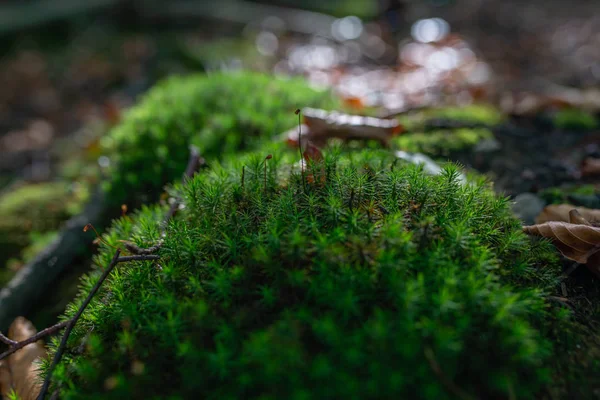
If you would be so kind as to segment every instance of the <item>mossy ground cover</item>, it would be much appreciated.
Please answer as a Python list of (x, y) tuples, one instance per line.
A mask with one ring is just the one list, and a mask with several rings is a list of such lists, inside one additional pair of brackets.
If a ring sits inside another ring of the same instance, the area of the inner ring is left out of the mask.
[[(84, 354), (67, 354), (54, 376), (64, 398), (402, 398), (533, 398), (548, 387), (564, 391), (559, 375), (567, 376), (581, 394), (595, 383), (576, 374), (579, 370), (597, 371), (597, 360), (570, 359), (572, 349), (585, 344), (578, 332), (584, 330), (564, 307), (555, 306), (545, 298), (556, 289), (558, 274), (556, 254), (546, 242), (530, 242), (521, 232), (519, 222), (511, 216), (506, 199), (497, 197), (483, 181), (464, 186), (458, 183), (456, 167), (449, 165), (441, 176), (428, 177), (417, 167), (396, 162), (389, 153), (374, 149), (349, 153), (329, 148), (324, 162), (308, 170), (325, 175), (323, 184), (303, 184), (302, 176), (292, 167), (297, 157), (279, 145), (266, 145), (262, 151), (216, 163), (183, 186), (173, 189), (185, 206), (169, 224), (159, 261), (120, 266), (84, 313), (69, 341), (73, 349), (87, 342)], [(119, 246), (119, 240), (134, 240), (139, 246), (150, 246), (160, 238), (160, 224), (166, 208), (154, 205), (117, 221), (104, 237), (111, 246)], [(71, 316), (112, 256), (114, 248), (104, 245), (96, 259), (97, 269), (82, 279), (82, 295), (69, 307), (65, 316)]]
[[(324, 397), (375, 398), (532, 398), (546, 392), (585, 399), (598, 387), (598, 344), (590, 326), (596, 314), (579, 315), (548, 297), (559, 294), (560, 268), (555, 251), (546, 242), (530, 241), (521, 232), (520, 223), (512, 217), (506, 199), (495, 196), (487, 183), (476, 178), (472, 186), (458, 183), (456, 166), (448, 165), (443, 175), (431, 177), (382, 150), (339, 147), (326, 149), (324, 164), (314, 165), (305, 173), (326, 177), (317, 185), (304, 182), (297, 168), (298, 154), (269, 139), (295, 125), (294, 109), (305, 106), (333, 108), (338, 104), (328, 93), (315, 92), (297, 80), (282, 81), (253, 73), (170, 78), (149, 93), (100, 144), (110, 162), (105, 189), (116, 211), (122, 202), (142, 203), (156, 200), (166, 183), (179, 179), (187, 161), (189, 144), (197, 144), (209, 165), (192, 180), (171, 190), (185, 206), (168, 225), (160, 261), (119, 265), (84, 314), (69, 341), (69, 349), (53, 378), (63, 398), (320, 398)], [(73, 314), (108, 262), (120, 240), (132, 240), (144, 248), (158, 242), (166, 206), (157, 203), (115, 221), (95, 259), (96, 267), (82, 278), (80, 296), (66, 309), (65, 319)], [(464, 112), (490, 125), (489, 114), (447, 109), (444, 115), (421, 114), (418, 118), (465, 118)]]
[[(503, 118), (500, 112), (491, 105), (483, 104), (473, 104), (465, 107), (443, 107), (412, 112), (403, 115), (398, 118), (406, 130), (406, 133), (394, 139), (394, 145), (405, 151), (421, 152), (437, 158), (450, 156), (458, 152), (471, 151), (481, 140), (494, 138), (491, 128), (501, 123)], [(437, 120), (444, 120), (454, 124), (462, 124), (465, 126), (454, 128), (450, 127), (435, 129), (426, 128), (428, 124)]]
[(49, 242), (61, 225), (63, 221), (79, 212), (85, 195), (69, 190), (69, 186), (63, 182), (47, 182), (49, 183), (24, 184), (0, 196), (0, 286), (4, 285), (14, 274), (18, 267), (29, 260)]

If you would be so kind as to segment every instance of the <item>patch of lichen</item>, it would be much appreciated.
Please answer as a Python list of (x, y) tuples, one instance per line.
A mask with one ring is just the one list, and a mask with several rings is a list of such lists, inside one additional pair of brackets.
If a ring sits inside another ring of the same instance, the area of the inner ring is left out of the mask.
[(0, 284), (4, 283), (11, 274), (6, 268), (6, 262), (13, 257), (18, 257), (22, 250), (36, 243), (41, 234), (57, 231), (65, 220), (79, 212), (85, 198), (85, 193), (79, 193), (70, 190), (67, 184), (59, 182), (50, 182), (35, 184), (25, 184), (5, 193), (0, 198), (0, 263), (3, 272)]
[[(68, 343), (74, 348), (86, 340), (85, 354), (66, 353), (55, 374), (55, 384), (61, 388), (61, 398), (309, 398), (394, 398), (413, 397), (439, 399), (462, 397), (495, 398), (533, 398), (553, 382), (558, 361), (566, 351), (583, 344), (571, 314), (545, 300), (558, 287), (557, 255), (546, 241), (529, 241), (510, 212), (507, 200), (496, 196), (483, 181), (464, 186), (457, 182), (457, 167), (447, 166), (441, 176), (425, 176), (419, 167), (396, 162), (389, 153), (372, 149), (342, 154), (338, 149), (328, 149), (324, 163), (313, 165), (303, 176), (293, 167), (296, 157), (273, 144), (258, 152), (218, 163), (171, 192), (182, 197), (185, 206), (169, 224), (158, 261), (119, 265), (80, 319)], [(165, 207), (153, 206), (116, 221), (104, 238), (113, 247), (125, 238), (145, 247), (157, 242)], [(105, 244), (96, 259), (97, 268), (82, 279), (82, 292), (66, 311), (65, 318), (72, 315), (112, 257), (114, 249)], [(309, 173), (325, 179), (318, 185), (308, 183)]]
[(110, 200), (118, 204), (135, 197), (138, 203), (154, 200), (164, 185), (180, 176), (184, 171), (189, 154), (189, 144), (196, 144), (208, 162), (239, 150), (258, 147), (261, 139), (273, 137), (293, 126), (295, 109), (306, 106), (332, 108), (337, 104), (328, 92), (318, 92), (308, 87), (304, 81), (297, 79), (285, 79), (248, 72), (239, 72), (168, 78), (145, 95), (141, 102), (126, 113), (123, 121), (104, 138), (101, 143), (113, 166), (107, 172), (111, 180), (106, 184)]

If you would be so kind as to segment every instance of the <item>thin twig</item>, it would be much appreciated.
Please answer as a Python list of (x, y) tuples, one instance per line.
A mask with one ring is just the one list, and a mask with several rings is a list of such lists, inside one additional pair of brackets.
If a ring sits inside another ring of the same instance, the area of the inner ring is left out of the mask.
[(160, 255), (134, 255), (132, 256), (122, 256), (118, 258), (117, 262), (119, 263), (123, 262), (136, 261), (143, 261), (156, 260), (160, 259)]
[[(32, 343), (36, 342), (44, 337), (49, 335), (65, 327), (70, 321), (63, 321), (36, 333), (36, 334), (22, 341), (18, 342), (7, 338), (1, 334), (0, 335), (7, 340), (2, 339), (3, 342), (9, 344), (10, 348), (4, 352), (0, 354), (0, 361), (18, 350)], [(6, 340), (10, 341), (12, 343), (8, 343)]]
[(432, 370), (439, 379), (445, 388), (452, 394), (456, 397), (465, 400), (471, 400), (472, 398), (470, 395), (460, 388), (451, 380), (445, 375), (436, 360), (433, 352), (430, 347), (426, 347), (424, 351), (425, 356)]
[(50, 384), (53, 372), (59, 362), (65, 350), (69, 336), (75, 325), (85, 309), (89, 304), (96, 293), (104, 281), (119, 262), (119, 258), (121, 251), (118, 249), (109, 265), (77, 311), (74, 317), (69, 320), (64, 334), (60, 344), (56, 352), (53, 360), (47, 372), (44, 382), (37, 400), (44, 400)]
[(301, 111), (302, 110), (298, 109), (294, 112), (298, 115), (298, 126), (299, 130), (298, 137), (298, 144), (300, 156), (301, 168), (301, 172), (303, 188), (304, 192), (306, 192), (306, 185), (304, 175), (304, 164), (302, 148), (301, 144), (302, 140), (301, 119)]
[(135, 255), (149, 255), (157, 252), (162, 246), (163, 243), (161, 239), (157, 244), (152, 246), (148, 248), (142, 248), (138, 246), (134, 243), (129, 241), (119, 241), (123, 244), (127, 251)]
[(3, 343), (10, 345), (8, 346), (12, 346), (16, 344), (17, 342), (13, 340), (10, 339), (1, 333), (0, 334), (0, 341), (5, 342)]
[[(205, 164), (205, 160), (201, 156), (198, 148), (194, 146), (190, 146), (190, 155), (186, 169), (183, 176), (183, 182), (185, 183), (187, 179), (193, 177), (194, 173), (197, 172), (200, 167)], [(176, 200), (172, 203), (170, 208), (165, 217), (162, 225), (166, 227), (171, 218), (173, 217), (179, 207), (180, 202)]]

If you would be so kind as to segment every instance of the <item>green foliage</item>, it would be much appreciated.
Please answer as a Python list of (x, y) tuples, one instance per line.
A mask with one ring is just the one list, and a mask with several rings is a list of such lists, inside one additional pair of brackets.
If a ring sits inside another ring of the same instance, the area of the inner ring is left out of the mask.
[[(600, 188), (590, 184), (585, 184), (581, 185), (569, 185), (558, 187), (553, 187), (542, 190), (538, 195), (548, 204), (580, 203), (572, 200), (580, 198), (592, 198), (595, 196), (600, 196)], [(594, 204), (574, 204), (593, 208), (599, 208)]]
[(157, 194), (165, 184), (179, 177), (183, 173), (189, 154), (188, 145), (197, 144), (202, 154), (209, 162), (213, 159), (232, 152), (257, 146), (259, 140), (277, 135), (294, 126), (293, 112), (296, 108), (306, 106), (329, 108), (335, 104), (330, 94), (325, 92), (317, 92), (307, 87), (303, 81), (295, 79), (284, 80), (265, 75), (245, 72), (238, 73), (202, 75), (190, 77), (172, 77), (158, 85), (145, 96), (142, 101), (127, 113), (123, 121), (103, 139), (102, 144), (111, 161), (110, 181), (107, 185), (110, 199), (118, 204), (131, 199), (133, 192), (139, 201), (155, 200)]
[[(486, 104), (473, 104), (465, 107), (447, 107), (428, 109), (410, 113), (397, 117), (407, 132), (394, 139), (394, 143), (398, 145), (402, 150), (414, 152), (422, 152), (432, 156), (447, 156), (453, 153), (471, 149), (481, 140), (493, 138), (493, 134), (488, 127), (499, 124), (503, 119), (502, 114), (495, 108)], [(460, 124), (464, 124), (466, 127), (450, 129), (424, 129), (428, 122), (441, 119)], [(471, 124), (488, 126), (487, 127), (479, 126), (467, 127)]]
[(480, 124), (488, 126), (493, 126), (502, 122), (504, 118), (500, 111), (492, 105), (484, 104), (473, 104), (463, 107), (444, 107), (427, 109), (406, 114), (400, 116), (399, 121), (409, 130), (418, 132), (425, 122), (432, 119), (443, 119), (472, 124)]
[(592, 114), (583, 110), (575, 108), (569, 108), (558, 111), (553, 118), (553, 122), (556, 127), (566, 130), (590, 130), (595, 129), (599, 126), (597, 118)]
[[(583, 343), (574, 335), (566, 336), (574, 323), (567, 311), (551, 307), (544, 296), (557, 287), (556, 253), (543, 241), (530, 242), (521, 231), (519, 222), (511, 216), (507, 199), (496, 197), (484, 181), (464, 186), (457, 182), (457, 167), (449, 165), (441, 176), (425, 176), (419, 167), (396, 162), (389, 153), (373, 150), (344, 154), (338, 148), (328, 149), (324, 163), (310, 166), (304, 177), (324, 171), (324, 185), (303, 184), (303, 178), (294, 166), (295, 154), (278, 151), (276, 146), (268, 146), (260, 152), (218, 163), (171, 192), (181, 197), (185, 206), (169, 224), (159, 262), (142, 262), (119, 265), (82, 316), (69, 341), (71, 348), (86, 342), (85, 354), (66, 353), (54, 376), (64, 398), (196, 398), (219, 399), (254, 398), (413, 398), (436, 399), (456, 398), (456, 389), (478, 398), (532, 398), (553, 380), (555, 361), (567, 349)], [(157, 242), (165, 209), (154, 205), (115, 222), (104, 238), (115, 247), (125, 238), (145, 248)], [(81, 295), (68, 307), (65, 318), (72, 315), (112, 257), (114, 249), (105, 245), (96, 259), (97, 268), (81, 280)], [(266, 154), (274, 154), (265, 164)]]
[(446, 129), (440, 129), (427, 132), (417, 132), (404, 134), (397, 137), (394, 141), (402, 150), (414, 152), (420, 152), (435, 156), (447, 156), (454, 152), (461, 151), (472, 148), (481, 140), (486, 139), (493, 138), (492, 132), (486, 128), (461, 128), (452, 130)]
[[(78, 194), (70, 191), (67, 184), (60, 182), (48, 182), (50, 183), (29, 184), (18, 187), (0, 197), (0, 267), (4, 267), (5, 262), (12, 257), (19, 255), (20, 251), (27, 247), (36, 241), (37, 234), (50, 232), (58, 229), (64, 220), (80, 211), (83, 200)], [(5, 277), (0, 280), (8, 279)]]

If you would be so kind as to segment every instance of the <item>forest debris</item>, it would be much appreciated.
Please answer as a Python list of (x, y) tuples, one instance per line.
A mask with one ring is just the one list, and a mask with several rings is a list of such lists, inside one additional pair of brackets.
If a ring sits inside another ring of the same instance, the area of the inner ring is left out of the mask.
[(356, 115), (345, 114), (335, 111), (328, 111), (320, 109), (308, 108), (303, 108), (302, 113), (304, 118), (304, 122), (301, 126), (301, 138), (297, 127), (286, 132), (287, 141), (290, 146), (297, 147), (300, 140), (302, 141), (302, 145), (309, 140), (315, 145), (320, 147), (324, 145), (328, 139), (334, 138), (338, 138), (346, 141), (351, 140), (376, 140), (380, 142), (384, 145), (387, 145), (390, 138), (401, 133), (403, 129), (399, 122), (395, 119), (387, 119)]
[(576, 209), (585, 222), (589, 221), (593, 224), (596, 222), (600, 222), (600, 210), (586, 208), (584, 207), (579, 207), (569, 204), (560, 204), (558, 205), (550, 205), (545, 207), (540, 214), (536, 217), (535, 222), (537, 224), (541, 224), (546, 222), (555, 221), (570, 222), (570, 211)]
[(569, 213), (569, 222), (554, 221), (523, 227), (524, 232), (532, 235), (544, 237), (550, 239), (557, 249), (567, 258), (587, 266), (590, 271), (600, 277), (600, 227), (593, 226), (586, 221), (576, 209), (572, 209)]
[(589, 157), (587, 158), (582, 161), (581, 172), (582, 176), (599, 176), (600, 174), (600, 158), (595, 158)]
[[(25, 346), (0, 362), (0, 393), (6, 398), (9, 393), (14, 390), (21, 400), (35, 399), (40, 391), (42, 382), (39, 378), (39, 367), (36, 362), (46, 356), (46, 350), (41, 340), (29, 344)], [(17, 317), (11, 325), (8, 334), (8, 338), (17, 342), (23, 341), (36, 334), (36, 329), (30, 321), (22, 317)]]

